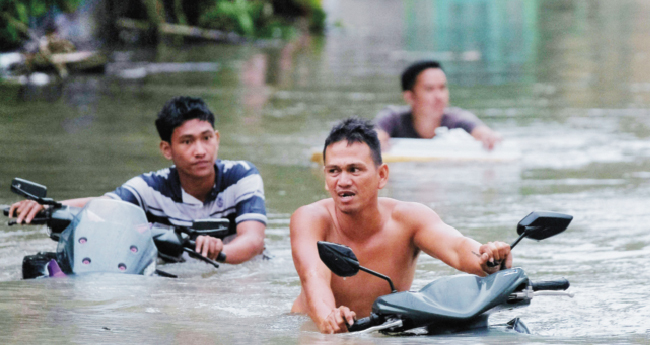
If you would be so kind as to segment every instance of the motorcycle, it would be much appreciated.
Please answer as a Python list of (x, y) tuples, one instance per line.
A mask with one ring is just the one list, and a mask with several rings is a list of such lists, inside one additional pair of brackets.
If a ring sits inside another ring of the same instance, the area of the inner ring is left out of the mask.
[[(218, 268), (218, 263), (194, 251), (196, 236), (205, 235), (223, 239), (228, 233), (229, 220), (224, 218), (194, 220), (191, 226), (156, 227), (149, 223), (143, 210), (139, 207), (127, 202), (104, 198), (93, 199), (82, 208), (64, 205), (50, 198), (46, 198), (47, 190), (45, 186), (16, 177), (11, 183), (11, 191), (48, 207), (40, 213), (32, 220), (31, 224), (47, 224), (49, 238), (58, 242), (57, 252), (44, 252), (23, 257), (22, 269), (23, 279), (29, 279), (41, 277), (53, 277), (94, 272), (104, 272), (177, 277), (156, 268), (157, 258), (178, 258), (186, 251), (192, 257), (206, 262)], [(4, 207), (4, 215), (9, 217), (9, 207)], [(7, 225), (15, 225), (17, 221), (10, 221)]]
[[(392, 293), (378, 297), (374, 302), (370, 316), (358, 320), (348, 327), (348, 331), (367, 333), (377, 331), (388, 334), (402, 334), (408, 331), (422, 330), (427, 334), (446, 334), (462, 332), (488, 330), (488, 317), (496, 312), (529, 306), (533, 297), (543, 295), (566, 296), (573, 297), (573, 293), (567, 292), (570, 284), (565, 278), (549, 281), (531, 281), (522, 268), (505, 269), (503, 262), (500, 271), (485, 277), (468, 274), (445, 277), (434, 280), (418, 291), (408, 291), (398, 292), (389, 277), (361, 266), (353, 251), (344, 245), (321, 241), (317, 244), (320, 258), (333, 273), (342, 277), (355, 276), (360, 270), (385, 280), (390, 284)], [(542, 240), (556, 235), (566, 230), (573, 217), (569, 215), (552, 212), (532, 212), (521, 220), (517, 226), (518, 238), (511, 245), (511, 250), (524, 238)], [(521, 333), (530, 334), (529, 330), (519, 318), (515, 318), (506, 324), (506, 328)], [(493, 267), (500, 264), (488, 262)]]

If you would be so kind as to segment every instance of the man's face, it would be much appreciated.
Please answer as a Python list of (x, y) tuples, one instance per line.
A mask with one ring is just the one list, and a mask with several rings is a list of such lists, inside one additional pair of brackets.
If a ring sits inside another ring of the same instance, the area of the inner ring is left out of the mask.
[(404, 98), (412, 107), (414, 115), (423, 114), (437, 117), (441, 116), (444, 110), (448, 106), (449, 100), (449, 92), (447, 88), (447, 81), (445, 73), (440, 68), (428, 68), (421, 72), (417, 77), (413, 90), (408, 90), (404, 92)]
[(165, 157), (173, 161), (181, 175), (192, 178), (200, 178), (213, 176), (214, 172), (214, 163), (217, 157), (219, 142), (219, 132), (215, 131), (209, 122), (197, 119), (193, 119), (184, 122), (182, 125), (174, 129), (169, 143), (162, 141), (160, 145), (160, 149)]
[(346, 140), (329, 145), (326, 149), (326, 159), (324, 168), (326, 181), (326, 187), (333, 199), (337, 209), (346, 214), (357, 212), (377, 201), (378, 192), (386, 183), (388, 179), (388, 167), (384, 164), (377, 168), (372, 159), (370, 147), (365, 143), (356, 142), (349, 146)]

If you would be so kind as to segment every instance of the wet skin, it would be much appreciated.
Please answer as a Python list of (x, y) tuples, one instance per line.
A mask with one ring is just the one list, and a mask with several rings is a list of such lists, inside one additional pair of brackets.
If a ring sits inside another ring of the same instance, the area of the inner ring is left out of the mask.
[[(459, 232), (443, 222), (433, 210), (419, 203), (404, 202), (387, 198), (378, 198), (378, 192), (388, 181), (388, 165), (374, 165), (368, 144), (343, 141), (327, 146), (325, 158), (325, 169), (326, 188), (332, 197), (299, 208), (292, 216), (290, 224), (292, 252), (295, 265), (301, 280), (302, 289), (292, 308), (292, 312), (308, 313), (323, 333), (345, 332), (344, 319), (350, 324), (355, 318), (368, 316), (373, 302), (378, 296), (390, 293), (389, 283), (364, 273), (345, 279), (333, 275), (320, 260), (316, 246), (317, 241), (328, 241), (349, 246), (356, 254), (361, 265), (390, 276), (399, 291), (409, 290), (413, 280), (417, 258), (421, 250), (460, 270), (480, 275), (491, 273), (498, 269), (487, 268), (486, 261), (506, 259), (506, 265), (510, 267), (512, 259), (509, 253), (509, 246), (501, 241), (484, 245), (463, 236)], [(478, 258), (473, 252), (479, 253)]]
[[(338, 142), (327, 148), (325, 170), (326, 187), (332, 198), (318, 202), (316, 207), (327, 226), (323, 240), (331, 242), (344, 244), (351, 247), (363, 265), (393, 277), (396, 287), (401, 290), (408, 290), (413, 279), (418, 251), (413, 245), (410, 236), (403, 236), (398, 225), (393, 223), (391, 218), (379, 216), (383, 214), (391, 214), (396, 204), (389, 199), (378, 199), (378, 191), (386, 184), (388, 176), (388, 167), (384, 165), (377, 168), (371, 158), (369, 145), (357, 143), (348, 146), (346, 142)], [(325, 268), (329, 276), (331, 288), (338, 306), (347, 306), (361, 317), (369, 315), (374, 296), (390, 293), (389, 283), (366, 274), (362, 274), (344, 279), (332, 274)], [(366, 219), (363, 225), (356, 223), (355, 219)]]

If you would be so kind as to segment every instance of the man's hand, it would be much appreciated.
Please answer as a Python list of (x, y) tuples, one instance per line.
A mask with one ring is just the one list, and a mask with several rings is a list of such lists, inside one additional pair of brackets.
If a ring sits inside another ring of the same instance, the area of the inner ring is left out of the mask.
[(12, 204), (9, 210), (9, 217), (12, 217), (15, 211), (17, 217), (16, 222), (17, 224), (21, 224), (23, 221), (28, 224), (29, 224), (38, 213), (44, 209), (44, 206), (32, 200), (22, 200), (22, 201)]
[(221, 240), (213, 237), (207, 236), (198, 236), (196, 239), (196, 246), (195, 251), (203, 256), (213, 260), (215, 260), (220, 252), (223, 250), (223, 244)]
[(348, 308), (344, 306), (340, 307), (332, 310), (328, 316), (319, 324), (319, 328), (322, 333), (330, 334), (337, 333), (342, 333), (347, 332), (347, 325), (351, 326), (354, 322), (356, 318), (356, 313), (352, 311)]
[[(488, 274), (495, 273), (501, 269), (502, 260), (505, 260), (505, 267), (508, 268), (512, 267), (512, 257), (510, 253), (510, 245), (503, 242), (489, 242), (479, 247), (480, 264), (483, 271)], [(491, 266), (488, 266), (488, 262), (490, 262)]]
[(484, 148), (488, 150), (492, 150), (496, 144), (502, 141), (502, 136), (488, 127), (484, 125), (480, 125), (472, 130), (471, 135), (477, 140), (482, 142)]

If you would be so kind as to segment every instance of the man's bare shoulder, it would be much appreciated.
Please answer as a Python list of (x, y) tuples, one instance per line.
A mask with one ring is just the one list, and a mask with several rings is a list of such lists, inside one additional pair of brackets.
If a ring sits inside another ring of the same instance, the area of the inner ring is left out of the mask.
[(325, 199), (306, 205), (300, 207), (296, 210), (292, 216), (292, 219), (297, 218), (301, 219), (304, 218), (318, 219), (321, 218), (331, 218), (330, 211), (333, 206), (333, 201), (330, 197), (330, 199)]
[(303, 227), (307, 225), (311, 228), (317, 227), (323, 228), (329, 226), (332, 222), (331, 210), (333, 209), (333, 199), (325, 199), (306, 205), (302, 206), (295, 211), (291, 217), (290, 223), (290, 227), (292, 231), (298, 227)]
[(388, 213), (392, 219), (399, 222), (412, 224), (424, 222), (433, 222), (441, 220), (437, 213), (427, 206), (417, 202), (410, 202), (402, 201), (390, 198), (380, 198), (380, 204), (384, 211)]

